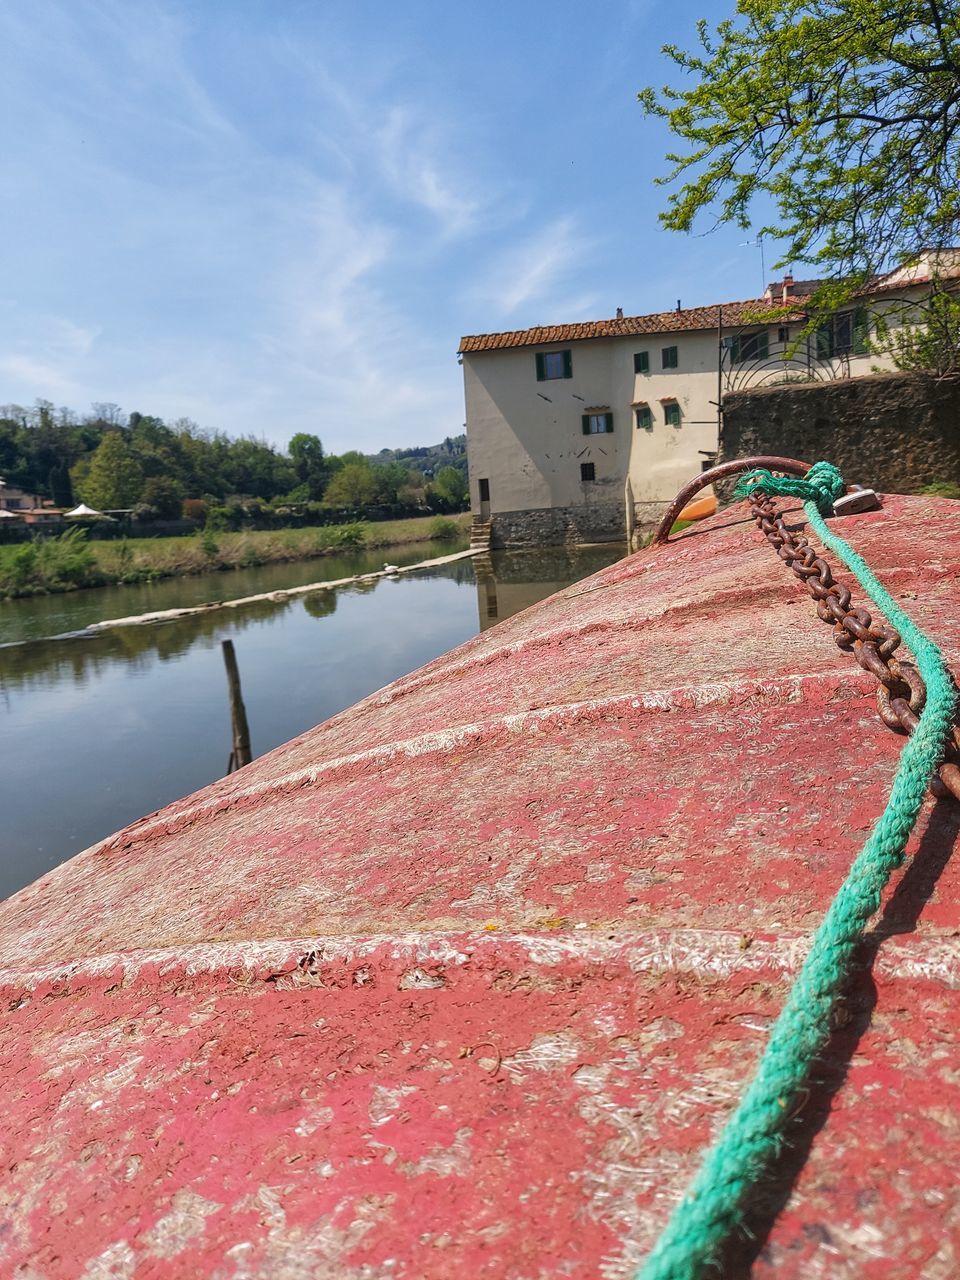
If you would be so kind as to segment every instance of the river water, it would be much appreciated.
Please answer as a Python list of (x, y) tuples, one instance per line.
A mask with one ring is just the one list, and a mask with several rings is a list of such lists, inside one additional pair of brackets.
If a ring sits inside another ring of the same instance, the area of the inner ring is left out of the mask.
[(150, 811), (212, 782), (227, 770), (231, 727), (220, 641), (234, 639), (255, 756), (261, 755), (504, 618), (623, 556), (623, 546), (494, 554), (493, 571), (476, 577), (472, 560), (286, 600), (213, 611), (158, 624), (126, 626), (87, 636), (69, 636), (96, 621), (261, 593), (381, 569), (385, 559), (400, 566), (447, 554), (451, 545), (431, 543), (337, 555), (318, 560), (0, 603), (0, 721), (3, 762), (0, 796), (0, 897), (6, 896), (75, 853)]

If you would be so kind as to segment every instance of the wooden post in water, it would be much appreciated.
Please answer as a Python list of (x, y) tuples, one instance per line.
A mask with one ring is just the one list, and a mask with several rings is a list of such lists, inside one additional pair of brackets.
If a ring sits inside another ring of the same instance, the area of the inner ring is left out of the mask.
[(241, 767), (250, 763), (252, 758), (248, 723), (242, 696), (240, 680), (236, 657), (232, 640), (222, 640), (223, 655), (227, 673), (232, 725), (232, 748), (228, 763), (228, 774)]

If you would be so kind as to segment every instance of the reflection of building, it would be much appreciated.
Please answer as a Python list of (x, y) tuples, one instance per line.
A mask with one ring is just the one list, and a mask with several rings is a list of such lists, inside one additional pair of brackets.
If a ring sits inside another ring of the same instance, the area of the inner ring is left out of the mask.
[[(869, 338), (879, 312), (895, 323), (930, 291), (931, 263), (923, 261), (914, 268), (890, 274), (806, 337), (804, 301), (818, 284), (787, 278), (769, 287), (764, 298), (712, 306), (613, 319), (464, 337), (461, 342), (472, 504), (480, 519), (493, 519), (493, 544), (623, 539), (636, 525), (652, 523), (682, 484), (715, 456), (723, 392), (774, 382), (849, 377), (891, 364), (869, 351)], [(960, 250), (939, 261), (942, 276), (960, 275)]]
[(535, 604), (576, 581), (604, 567), (620, 554), (615, 547), (581, 549), (553, 547), (541, 554), (534, 550), (497, 552), (494, 556), (477, 556), (472, 561), (477, 587), (479, 628), (481, 632)]

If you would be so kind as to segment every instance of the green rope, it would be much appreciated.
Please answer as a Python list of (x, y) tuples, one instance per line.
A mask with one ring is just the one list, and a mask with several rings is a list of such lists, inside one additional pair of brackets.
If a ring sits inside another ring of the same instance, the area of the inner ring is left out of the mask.
[[(845, 485), (839, 470), (831, 463), (822, 461), (813, 464), (804, 478), (788, 477), (774, 477), (770, 471), (763, 469), (754, 470), (741, 477), (734, 490), (734, 496), (749, 498), (755, 489), (761, 489), (768, 494), (796, 497), (815, 503), (818, 513), (829, 514), (834, 500), (845, 492)], [(844, 550), (849, 550), (846, 543), (842, 543)], [(871, 587), (863, 583), (866, 590), (870, 591)], [(843, 559), (843, 552), (837, 552)]]
[(716, 1142), (709, 1150), (636, 1280), (698, 1280), (738, 1220), (746, 1197), (782, 1144), (781, 1130), (800, 1093), (812, 1064), (829, 1037), (831, 1009), (845, 982), (854, 952), (863, 930), (879, 906), (882, 892), (892, 871), (900, 865), (904, 848), (917, 819), (931, 774), (940, 761), (955, 711), (956, 693), (940, 651), (892, 599), (860, 556), (827, 528), (818, 508), (827, 510), (844, 487), (838, 471), (831, 464), (821, 462), (812, 467), (804, 480), (774, 478), (767, 472), (753, 472), (738, 483), (740, 493), (760, 487), (765, 493), (804, 497), (806, 516), (820, 540), (841, 559), (912, 650), (928, 691), (918, 727), (904, 746), (887, 805), (831, 904), (771, 1033), (753, 1079)]

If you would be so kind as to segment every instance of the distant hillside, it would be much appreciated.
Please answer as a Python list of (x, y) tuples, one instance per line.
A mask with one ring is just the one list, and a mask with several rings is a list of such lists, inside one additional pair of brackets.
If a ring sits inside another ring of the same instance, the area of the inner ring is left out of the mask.
[(383, 464), (394, 462), (404, 463), (412, 468), (422, 472), (429, 478), (443, 467), (452, 466), (467, 474), (466, 436), (462, 434), (455, 437), (446, 437), (440, 444), (434, 445), (395, 449), (383, 449), (379, 453), (367, 456), (372, 463)]

